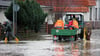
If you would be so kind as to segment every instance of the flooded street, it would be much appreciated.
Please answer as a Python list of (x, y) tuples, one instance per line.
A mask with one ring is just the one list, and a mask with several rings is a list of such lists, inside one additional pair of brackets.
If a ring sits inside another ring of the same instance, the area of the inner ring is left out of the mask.
[(99, 54), (100, 52), (100, 39), (99, 41), (100, 37), (99, 39), (100, 34), (100, 30), (94, 30), (92, 31), (91, 40), (89, 41), (80, 41), (70, 42), (72, 41), (64, 42), (54, 42), (52, 41), (52, 37), (47, 35), (41, 35), (39, 38), (39, 40), (32, 40), (34, 41), (30, 40), (32, 41), (29, 40), (25, 41), (21, 41), (17, 44), (13, 41), (11, 41), (7, 44), (6, 44), (2, 41), (0, 41), (0, 56), (100, 56)]

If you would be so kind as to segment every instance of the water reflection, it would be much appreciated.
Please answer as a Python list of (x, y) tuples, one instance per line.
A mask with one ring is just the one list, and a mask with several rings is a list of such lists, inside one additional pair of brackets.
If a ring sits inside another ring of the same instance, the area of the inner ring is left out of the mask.
[(90, 47), (90, 41), (86, 42), (87, 41), (83, 41), (79, 42), (68, 42), (70, 43), (64, 42), (54, 42), (55, 46), (54, 51), (55, 51), (55, 55), (53, 56), (67, 56), (65, 55), (72, 56), (91, 56)]
[(83, 45), (83, 54), (82, 52), (83, 55), (81, 56), (91, 56), (91, 54), (90, 50), (91, 46), (90, 41), (86, 42), (84, 40)]
[(76, 43), (71, 42), (71, 54), (74, 56), (79, 56), (80, 52), (79, 51), (79, 45)]
[(57, 43), (56, 41), (54, 42), (55, 46), (54, 50), (55, 52), (55, 56), (64, 56), (64, 51), (65, 53), (64, 47), (64, 43)]

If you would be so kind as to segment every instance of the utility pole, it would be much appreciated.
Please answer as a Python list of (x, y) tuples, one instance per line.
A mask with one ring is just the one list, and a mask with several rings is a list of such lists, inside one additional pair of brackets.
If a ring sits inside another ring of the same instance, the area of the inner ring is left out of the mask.
[(13, 0), (13, 35), (15, 31), (14, 28), (15, 30), (15, 10), (14, 12), (15, 7), (14, 9), (15, 4), (15, 0)]

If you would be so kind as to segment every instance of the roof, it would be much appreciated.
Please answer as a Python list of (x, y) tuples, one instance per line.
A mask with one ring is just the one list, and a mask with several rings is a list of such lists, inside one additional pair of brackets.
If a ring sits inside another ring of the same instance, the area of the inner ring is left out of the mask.
[(42, 5), (51, 6), (74, 6), (72, 5), (76, 6), (75, 5), (81, 6), (85, 6), (96, 5), (96, 1), (94, 0), (38, 0), (36, 1)]
[(3, 6), (10, 6), (11, 2), (12, 1), (4, 1), (0, 0), (0, 5)]
[(54, 7), (54, 11), (57, 12), (88, 12), (89, 11), (88, 7), (87, 7), (81, 6), (83, 7)]
[(89, 2), (90, 3), (87, 5), (92, 6), (96, 5), (96, 0), (88, 0)]
[(96, 1), (94, 0), (37, 0), (38, 3), (40, 3), (40, 5), (49, 6), (51, 6), (55, 9), (52, 11), (59, 12), (88, 12), (89, 11), (88, 6), (95, 6), (96, 5)]

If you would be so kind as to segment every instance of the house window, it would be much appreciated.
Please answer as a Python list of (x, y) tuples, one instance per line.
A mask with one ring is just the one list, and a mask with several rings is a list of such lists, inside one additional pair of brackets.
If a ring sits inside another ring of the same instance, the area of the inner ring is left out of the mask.
[(95, 20), (97, 20), (97, 8), (95, 8)]
[(92, 8), (90, 8), (90, 20), (92, 20)]
[(99, 12), (99, 21), (100, 19), (100, 7), (99, 10), (98, 14)]

